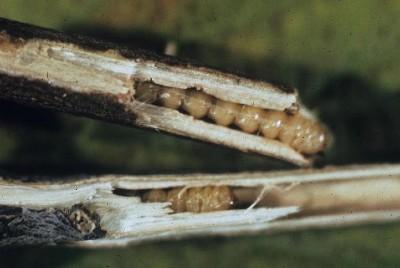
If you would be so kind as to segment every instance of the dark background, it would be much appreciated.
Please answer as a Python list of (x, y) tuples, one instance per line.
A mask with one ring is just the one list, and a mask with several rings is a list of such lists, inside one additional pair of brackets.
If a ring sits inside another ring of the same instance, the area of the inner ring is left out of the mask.
[[(124, 44), (132, 48), (139, 47), (162, 53), (167, 42), (176, 42), (179, 56), (218, 68), (297, 87), (305, 104), (321, 117), (335, 135), (335, 144), (325, 157), (326, 164), (339, 164), (396, 162), (400, 161), (400, 122), (397, 117), (400, 113), (400, 1), (378, 0), (332, 1), (313, 0), (307, 1), (224, 0), (188, 1), (183, 0), (135, 1), (131, 0), (46, 1), (0, 0), (0, 16), (60, 30), (88, 35)], [(294, 168), (256, 155), (247, 155), (232, 150), (144, 130), (129, 128), (53, 112), (28, 108), (0, 100), (0, 172), (9, 175), (72, 175), (114, 173), (142, 174), (147, 173), (226, 172), (237, 171)], [(0, 252), (1, 267), (90, 267), (179, 267), (230, 266), (261, 267), (271, 265), (305, 267), (338, 266), (362, 267), (369, 266), (397, 266), (400, 262), (398, 237), (400, 224), (323, 231), (311, 231), (277, 235), (269, 235), (224, 239), (207, 238), (147, 244), (123, 249), (93, 251), (59, 248), (30, 248)]]

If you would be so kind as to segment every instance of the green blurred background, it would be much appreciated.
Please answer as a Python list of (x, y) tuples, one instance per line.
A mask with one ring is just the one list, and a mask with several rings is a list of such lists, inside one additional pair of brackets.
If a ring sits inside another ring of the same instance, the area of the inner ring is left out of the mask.
[[(344, 164), (378, 162), (400, 162), (400, 120), (396, 120), (400, 110), (400, 0), (355, 0), (351, 1), (317, 0), (302, 1), (286, 0), (277, 1), (207, 0), (196, 1), (180, 0), (139, 1), (127, 0), (56, 0), (0, 0), (0, 16), (68, 32), (79, 33), (119, 43), (134, 48), (144, 48), (162, 53), (168, 41), (177, 42), (178, 56), (214, 67), (297, 87), (304, 102), (328, 124), (335, 136), (334, 148), (324, 157), (327, 164)], [(252, 170), (266, 170), (292, 167), (254, 155), (247, 155), (228, 149), (143, 130), (128, 128), (78, 117), (24, 107), (0, 100), (0, 170), (2, 174), (58, 176), (75, 174), (221, 172)], [(186, 267), (221, 266), (265, 267), (271, 265), (309, 267), (331, 266), (370, 267), (378, 266), (393, 267), (400, 265), (398, 234), (400, 225), (388, 225), (325, 231), (311, 231), (270, 236), (264, 235), (227, 239), (208, 238), (156, 243), (115, 250), (89, 251), (53, 248), (30, 248), (0, 252), (1, 267), (97, 267)]]

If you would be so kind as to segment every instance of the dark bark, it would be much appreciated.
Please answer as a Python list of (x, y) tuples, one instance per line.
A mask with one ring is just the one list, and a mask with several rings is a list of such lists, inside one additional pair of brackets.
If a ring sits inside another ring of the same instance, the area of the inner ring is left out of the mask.
[(97, 227), (92, 233), (88, 234), (83, 233), (77, 229), (73, 222), (68, 217), (68, 212), (57, 209), (36, 210), (4, 206), (0, 206), (0, 247), (36, 245), (53, 245), (75, 241), (99, 238), (104, 234)]
[(45, 81), (36, 80), (32, 80), (22, 77), (17, 77), (0, 73), (0, 98), (7, 100), (11, 100), (25, 105), (42, 108), (49, 108), (55, 110), (94, 118), (122, 124), (128, 124), (132, 125), (135, 119), (134, 113), (126, 110), (124, 105), (120, 103), (114, 95), (92, 93), (88, 94), (74, 92), (66, 88), (62, 88), (51, 85)]

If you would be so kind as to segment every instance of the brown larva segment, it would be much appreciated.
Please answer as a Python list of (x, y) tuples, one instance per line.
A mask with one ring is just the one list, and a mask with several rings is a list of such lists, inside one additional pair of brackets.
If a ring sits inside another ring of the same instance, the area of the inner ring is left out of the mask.
[(241, 106), (235, 103), (223, 101), (221, 100), (216, 100), (215, 104), (212, 105), (207, 116), (211, 119), (218, 125), (227, 126), (233, 123), (237, 114), (240, 112)]
[(257, 131), (259, 127), (260, 120), (263, 110), (259, 108), (247, 106), (243, 105), (239, 113), (236, 115), (235, 120), (235, 125), (241, 129), (243, 131), (249, 133), (253, 133)]
[(163, 88), (153, 83), (147, 82), (140, 82), (136, 84), (135, 93), (135, 98), (139, 101), (147, 103), (153, 103), (157, 101), (159, 97), (159, 95), (162, 89)]
[(161, 93), (159, 96), (159, 101), (162, 106), (176, 110), (180, 108), (182, 104), (185, 97), (185, 91), (181, 89), (166, 87), (161, 91)]
[(270, 110), (272, 111), (264, 111), (261, 117), (260, 126), (260, 131), (263, 135), (265, 137), (271, 139), (276, 139), (278, 136), (282, 128), (284, 123), (287, 119), (287, 117), (286, 113), (278, 111), (274, 111)]
[(186, 190), (183, 188), (176, 188), (169, 190), (167, 193), (167, 199), (164, 201), (170, 202), (171, 206), (170, 206), (172, 210), (176, 213), (182, 212), (186, 212), (186, 201), (188, 197), (187, 196)]
[(213, 211), (226, 210), (232, 207), (234, 203), (234, 196), (230, 188), (226, 186), (219, 186), (217, 187), (205, 187), (203, 191), (203, 194), (207, 197), (206, 202), (203, 202), (202, 211)]
[(211, 106), (212, 101), (213, 99), (211, 96), (199, 91), (195, 90), (191, 90), (184, 99), (183, 106), (182, 104), (182, 109), (195, 118), (202, 118), (206, 116)]
[(169, 190), (155, 189), (145, 193), (142, 198), (145, 202), (171, 202), (171, 208), (175, 213), (188, 212), (198, 213), (215, 211), (228, 210), (233, 206), (234, 202), (233, 194), (230, 188), (226, 186), (205, 186), (207, 187), (181, 188), (174, 188)]

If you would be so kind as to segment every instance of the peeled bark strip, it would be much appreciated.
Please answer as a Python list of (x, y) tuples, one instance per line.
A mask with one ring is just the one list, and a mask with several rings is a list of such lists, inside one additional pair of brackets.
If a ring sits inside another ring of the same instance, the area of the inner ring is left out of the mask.
[[(20, 103), (87, 116), (124, 124), (156, 129), (174, 134), (231, 147), (244, 151), (253, 152), (288, 161), (301, 166), (309, 166), (312, 162), (311, 156), (324, 150), (328, 142), (328, 134), (304, 108), (300, 107), (295, 90), (273, 85), (262, 81), (252, 80), (183, 62), (169, 56), (156, 56), (143, 51), (135, 51), (83, 37), (62, 34), (57, 32), (0, 18), (0, 98), (16, 101)], [(158, 105), (140, 97), (150, 96), (154, 87), (161, 89), (156, 93), (158, 102), (164, 102), (165, 90), (181, 90), (186, 96), (176, 111), (169, 106), (176, 99), (168, 99), (168, 104)], [(291, 118), (295, 115), (301, 116), (301, 120), (287, 120), (288, 127), (292, 132), (282, 134), (279, 141), (275, 129), (281, 126), (275, 115), (266, 115), (265, 118), (275, 118), (275, 123), (260, 123), (263, 114), (272, 111), (280, 112)], [(230, 103), (238, 106), (236, 120), (229, 119), (221, 107), (228, 107)], [(143, 84), (149, 85), (141, 96), (138, 91)], [(206, 121), (204, 117), (207, 112), (214, 122)], [(224, 125), (235, 121), (236, 127), (230, 128)], [(218, 100), (219, 110), (213, 109), (209, 111)], [(304, 124), (304, 130), (299, 131), (299, 125)], [(206, 101), (204, 105), (198, 98)], [(186, 114), (181, 112), (186, 109)], [(260, 133), (265, 133), (263, 138)], [(192, 92), (198, 92), (199, 96)]]
[[(57, 230), (58, 236), (45, 237), (39, 236), (37, 243), (43, 243), (47, 238), (49, 243), (73, 242), (75, 246), (97, 247), (120, 246), (152, 240), (173, 239), (184, 237), (215, 235), (238, 235), (247, 233), (292, 231), (310, 228), (323, 228), (396, 221), (400, 220), (400, 165), (360, 165), (362, 166), (330, 167), (318, 170), (306, 170), (229, 174), (217, 174), (130, 176), (112, 175), (93, 177), (77, 181), (39, 182), (28, 183), (7, 179), (0, 180), (0, 228), (2, 232), (0, 245), (6, 245), (16, 241), (20, 243), (34, 243), (30, 240), (15, 240), (11, 222), (15, 218), (25, 216), (25, 226), (35, 227), (37, 218), (51, 224), (50, 230)], [(30, 238), (35, 230), (25, 227), (21, 229), (28, 234), (21, 236)]]

